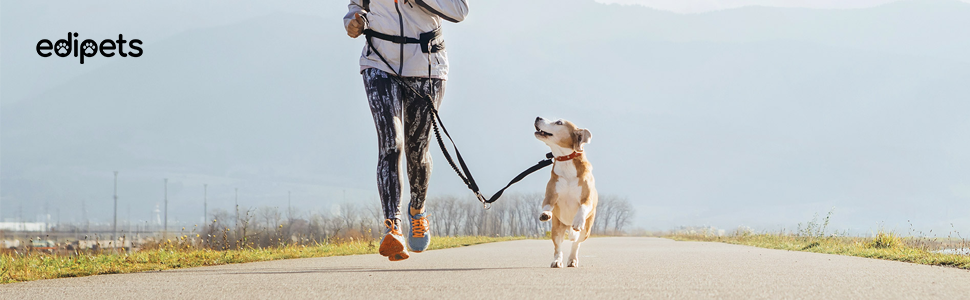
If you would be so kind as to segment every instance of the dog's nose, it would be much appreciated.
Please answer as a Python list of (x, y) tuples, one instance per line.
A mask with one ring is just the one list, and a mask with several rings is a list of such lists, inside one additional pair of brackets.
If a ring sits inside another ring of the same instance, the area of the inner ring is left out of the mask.
[(536, 117), (536, 121), (539, 121), (543, 119), (540, 117)]

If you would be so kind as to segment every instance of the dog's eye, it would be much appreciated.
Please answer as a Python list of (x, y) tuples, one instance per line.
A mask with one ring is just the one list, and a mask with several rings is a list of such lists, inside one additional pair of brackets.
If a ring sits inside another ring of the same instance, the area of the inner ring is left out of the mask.
[(554, 123), (557, 125), (563, 125), (563, 122), (560, 120), (559, 120)]

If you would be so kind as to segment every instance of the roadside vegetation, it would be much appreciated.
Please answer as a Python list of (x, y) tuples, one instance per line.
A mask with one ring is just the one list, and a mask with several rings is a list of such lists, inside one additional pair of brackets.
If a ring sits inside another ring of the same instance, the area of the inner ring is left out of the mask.
[[(188, 242), (188, 237), (181, 237), (173, 241), (151, 246), (129, 253), (122, 252), (82, 253), (70, 256), (54, 255), (42, 253), (18, 254), (0, 254), (0, 283), (6, 283), (68, 277), (139, 272), (262, 261), (296, 258), (307, 258), (378, 253), (375, 240), (351, 240), (321, 244), (218, 250), (197, 247)], [(461, 237), (433, 237), (431, 250), (465, 246), (484, 243), (521, 239), (524, 237), (496, 237), (465, 236)]]
[(670, 233), (664, 236), (679, 241), (698, 241), (719, 242), (775, 249), (845, 255), (931, 265), (953, 267), (970, 270), (970, 255), (964, 252), (970, 251), (970, 239), (964, 238), (954, 230), (945, 237), (925, 237), (922, 232), (911, 232), (906, 237), (894, 232), (879, 231), (868, 237), (855, 237), (837, 233), (825, 233), (833, 212), (829, 213), (821, 222), (817, 217), (811, 221), (800, 225), (795, 232), (757, 233), (746, 227), (741, 227), (729, 234), (710, 228), (685, 228)]
[[(66, 224), (52, 227), (41, 235), (36, 232), (0, 232), (0, 240), (5, 246), (0, 249), (0, 284), (43, 279), (162, 270), (294, 258), (305, 258), (377, 253), (378, 240), (384, 231), (382, 210), (376, 201), (352, 202), (335, 205), (328, 213), (304, 212), (267, 206), (256, 208), (237, 207), (231, 210), (213, 209), (207, 216), (207, 223), (167, 232), (147, 225), (140, 230), (119, 233), (118, 238), (111, 238), (108, 224)], [(458, 247), (483, 243), (542, 237), (548, 233), (550, 223), (537, 221), (542, 194), (508, 194), (486, 211), (476, 199), (448, 196), (429, 198), (427, 205), (433, 235), (430, 250)], [(601, 198), (595, 233), (599, 235), (620, 234), (631, 221), (634, 211), (628, 200), (608, 195)]]

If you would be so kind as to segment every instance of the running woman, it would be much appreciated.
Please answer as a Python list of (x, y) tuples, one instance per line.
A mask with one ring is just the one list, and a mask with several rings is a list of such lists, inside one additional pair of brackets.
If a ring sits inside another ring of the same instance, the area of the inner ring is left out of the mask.
[[(367, 39), (360, 60), (360, 69), (373, 118), (377, 129), (379, 153), (377, 169), (377, 182), (387, 229), (381, 241), (379, 253), (394, 262), (409, 258), (408, 250), (417, 253), (424, 251), (430, 243), (430, 231), (425, 202), (432, 164), (429, 148), (432, 117), (428, 101), (413, 92), (423, 93), (431, 96), (433, 104), (437, 108), (443, 96), (448, 72), (448, 60), (440, 34), (442, 21), (461, 22), (468, 13), (467, 0), (351, 0), (348, 11), (343, 20), (347, 33), (352, 39), (364, 35)], [(402, 154), (406, 157), (407, 173), (411, 191), (408, 212), (410, 224), (406, 240), (401, 231), (401, 214), (400, 210), (403, 170), (399, 167)]]

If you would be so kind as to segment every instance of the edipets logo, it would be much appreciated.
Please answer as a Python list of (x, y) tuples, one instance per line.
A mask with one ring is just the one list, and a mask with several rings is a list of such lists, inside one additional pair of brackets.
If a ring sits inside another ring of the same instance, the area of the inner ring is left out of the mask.
[[(36, 46), (37, 53), (42, 57), (48, 57), (54, 54), (60, 57), (66, 57), (72, 54), (73, 49), (73, 57), (80, 57), (80, 63), (84, 64), (85, 57), (93, 57), (99, 53), (105, 57), (111, 57), (117, 54), (123, 57), (139, 57), (144, 53), (141, 47), (142, 41), (138, 39), (132, 39), (130, 42), (124, 39), (122, 34), (119, 34), (117, 40), (105, 39), (98, 43), (94, 40), (86, 39), (79, 43), (77, 38), (80, 34), (68, 32), (67, 40), (63, 39), (58, 40), (54, 43), (47, 39), (43, 39), (38, 42)], [(131, 50), (126, 52), (125, 46), (126, 42)]]

